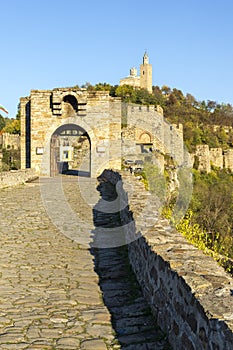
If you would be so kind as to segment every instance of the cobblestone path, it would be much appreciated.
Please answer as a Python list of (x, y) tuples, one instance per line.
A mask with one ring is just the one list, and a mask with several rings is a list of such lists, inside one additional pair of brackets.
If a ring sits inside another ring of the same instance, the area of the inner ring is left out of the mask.
[[(116, 248), (106, 249), (90, 248), (86, 245), (72, 240), (61, 232), (54, 224), (45, 209), (41, 196), (41, 185), (38, 181), (21, 186), (0, 190), (1, 219), (0, 236), (1, 241), (0, 266), (0, 350), (15, 349), (61, 349), (65, 350), (72, 349), (96, 350), (117, 349), (133, 350), (154, 349), (160, 350), (169, 348), (163, 333), (158, 328), (142, 295), (139, 287), (130, 269), (125, 248)], [(71, 209), (82, 214), (87, 227), (92, 228), (92, 210), (82, 199), (79, 193), (75, 178), (68, 177), (63, 183), (63, 190)], [(85, 231), (85, 225), (75, 228), (80, 231), (80, 235)], [(69, 227), (69, 218), (66, 217), (65, 225)], [(84, 238), (88, 240), (89, 234)]]

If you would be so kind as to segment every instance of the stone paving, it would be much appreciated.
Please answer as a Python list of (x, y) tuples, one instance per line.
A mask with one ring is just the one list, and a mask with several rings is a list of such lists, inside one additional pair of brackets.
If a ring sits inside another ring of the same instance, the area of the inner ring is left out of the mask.
[[(41, 184), (37, 181), (20, 186), (0, 190), (1, 221), (0, 234), (1, 243), (0, 268), (0, 350), (15, 349), (46, 349), (64, 349), (100, 350), (119, 349), (131, 350), (156, 349), (160, 350), (170, 349), (165, 336), (156, 324), (144, 299), (140, 289), (129, 265), (125, 247), (105, 249), (97, 248), (91, 248), (87, 245), (74, 241), (65, 235), (56, 227), (47, 213), (41, 198)], [(71, 209), (82, 213), (83, 217), (89, 220), (87, 227), (91, 228), (92, 222), (92, 211), (79, 194), (75, 178), (70, 177), (63, 181), (63, 189)], [(80, 231), (85, 229), (80, 226)], [(89, 232), (85, 239), (89, 238)]]

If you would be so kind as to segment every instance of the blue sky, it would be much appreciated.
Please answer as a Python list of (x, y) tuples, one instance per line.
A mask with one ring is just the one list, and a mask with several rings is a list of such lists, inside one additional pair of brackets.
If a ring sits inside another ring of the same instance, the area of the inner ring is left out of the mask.
[(169, 0), (165, 1), (149, 0), (145, 1), (129, 0), (108, 1), (50, 0), (31, 1), (25, 0), (10, 0), (1, 2), (1, 11), (0, 32), (1, 42), (0, 65), (0, 103), (8, 109), (10, 117), (15, 117), (20, 97), (29, 95), (31, 89), (50, 89), (84, 84), (88, 82), (95, 84), (99, 82), (106, 82), (114, 85), (119, 84), (119, 80), (129, 74), (129, 70), (133, 65), (139, 69), (145, 49), (149, 53), (150, 62), (153, 66), (153, 85), (166, 85), (180, 89), (185, 93), (191, 93), (198, 100), (212, 100), (222, 103), (233, 103), (233, 44), (233, 23), (232, 18), (233, 4), (231, 0), (214, 1), (206, 0)]

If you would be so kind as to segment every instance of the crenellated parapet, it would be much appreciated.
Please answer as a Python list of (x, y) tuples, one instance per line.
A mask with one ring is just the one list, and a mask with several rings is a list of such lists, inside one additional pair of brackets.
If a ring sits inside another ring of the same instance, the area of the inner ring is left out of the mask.
[(144, 106), (132, 104), (128, 104), (124, 109), (124, 125), (128, 127), (123, 132), (123, 146), (125, 146), (124, 152), (127, 153), (127, 136), (134, 144), (131, 143), (128, 148), (132, 148), (128, 151), (129, 155), (134, 145), (135, 149), (135, 153), (137, 153), (136, 146), (144, 146), (148, 145), (148, 149), (151, 149), (151, 151), (156, 152), (165, 156), (167, 155), (173, 159), (177, 167), (181, 165), (185, 162), (183, 135), (183, 128), (182, 124), (177, 125), (173, 125), (167, 122), (164, 117), (162, 108), (159, 106)]

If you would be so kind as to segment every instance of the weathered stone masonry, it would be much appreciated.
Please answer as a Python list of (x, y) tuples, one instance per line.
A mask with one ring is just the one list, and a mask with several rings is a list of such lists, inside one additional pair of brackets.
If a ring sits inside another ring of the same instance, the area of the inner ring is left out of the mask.
[(207, 145), (197, 145), (196, 148), (195, 154), (191, 155), (193, 164), (195, 164), (195, 167), (200, 171), (204, 171), (208, 173), (211, 171), (211, 166), (214, 166), (223, 169), (223, 168), (228, 169), (233, 172), (233, 149), (230, 149), (224, 150), (221, 148), (211, 148)]
[(32, 90), (29, 97), (21, 98), (21, 168), (35, 168), (38, 175), (50, 176), (53, 153), (51, 146), (53, 136), (57, 131), (66, 126), (79, 127), (87, 133), (90, 141), (90, 158), (91, 176), (95, 177), (102, 172), (104, 168), (121, 169), (122, 158), (132, 157), (137, 159), (144, 151), (144, 155), (151, 150), (163, 169), (163, 156), (169, 154), (176, 162), (178, 166), (184, 163), (183, 129), (181, 125), (177, 126), (171, 125), (164, 120), (162, 109), (158, 106), (157, 108), (123, 103), (120, 98), (111, 98), (107, 92), (89, 92), (84, 89), (68, 88), (61, 88), (52, 90)]
[(44, 90), (32, 90), (30, 96), (25, 98), (21, 98), (21, 168), (31, 167), (35, 168), (38, 174), (50, 176), (50, 145), (52, 136), (59, 127), (66, 125), (77, 125), (86, 131), (90, 138), (92, 174), (96, 174), (101, 171), (101, 166), (107, 162), (108, 166), (112, 166), (119, 169), (121, 163), (120, 158), (120, 153), (121, 146), (119, 141), (121, 133), (121, 111), (119, 101), (109, 97), (108, 93), (103, 92), (93, 93), (78, 89), (64, 89)]
[(6, 149), (10, 148), (15, 149), (19, 149), (20, 147), (20, 135), (17, 134), (3, 133), (0, 136), (0, 145), (2, 148), (6, 148)]
[(0, 188), (2, 188), (20, 185), (20, 184), (24, 184), (25, 182), (29, 182), (37, 178), (37, 176), (35, 172), (35, 169), (26, 169), (22, 170), (13, 170), (5, 172), (1, 172), (0, 175)]
[[(168, 336), (169, 342), (174, 349), (185, 350), (228, 350), (232, 349), (233, 339), (233, 279), (213, 259), (187, 242), (183, 236), (170, 226), (167, 220), (160, 218), (155, 208), (155, 197), (151, 206), (148, 206), (148, 194), (144, 189), (143, 184), (134, 177), (124, 172), (123, 175), (124, 188), (128, 191), (128, 197), (124, 192), (120, 176), (117, 177), (120, 184), (117, 191), (119, 198), (121, 211), (114, 214), (117, 226), (120, 221), (125, 234), (125, 239), (128, 244), (128, 251), (131, 264), (148, 302), (158, 323)], [(101, 175), (112, 184), (116, 184), (116, 178), (118, 174), (107, 170)], [(142, 212), (144, 207), (146, 209), (142, 218), (138, 212)], [(110, 214), (105, 222), (109, 224)], [(143, 224), (139, 223), (143, 219)]]
[[(175, 349), (184, 350), (228, 350), (232, 349), (233, 339), (233, 279), (213, 259), (187, 242), (185, 238), (169, 226), (167, 220), (158, 219), (156, 224), (150, 225), (151, 216), (157, 216), (151, 208), (147, 207), (142, 233), (142, 237), (130, 243), (128, 247), (130, 260), (134, 271), (157, 320), (161, 327), (169, 335), (169, 341)], [(131, 210), (138, 202), (143, 208), (143, 195), (144, 191), (142, 185), (133, 178), (126, 177), (125, 184), (129, 181), (134, 188), (134, 194), (129, 200)], [(127, 232), (131, 239), (135, 232)], [(133, 227), (127, 225), (127, 231)], [(139, 196), (134, 196), (137, 190)]]

